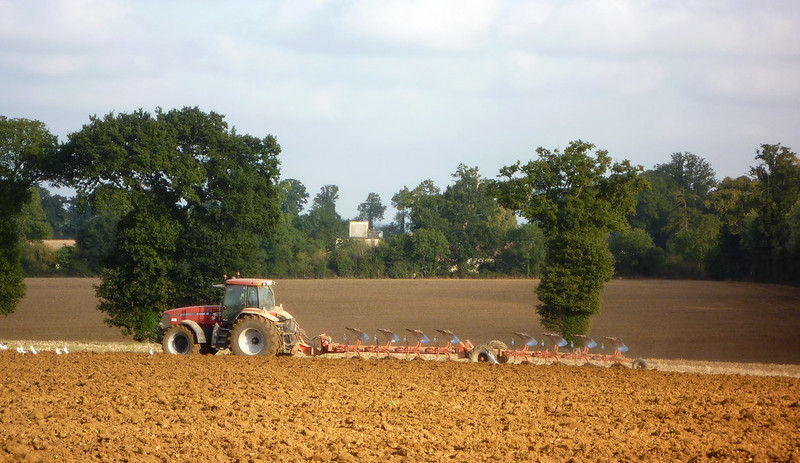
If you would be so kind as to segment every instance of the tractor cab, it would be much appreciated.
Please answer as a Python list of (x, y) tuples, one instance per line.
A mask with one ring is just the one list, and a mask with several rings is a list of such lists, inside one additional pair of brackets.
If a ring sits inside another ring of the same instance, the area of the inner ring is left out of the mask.
[(271, 280), (247, 279), (229, 279), (224, 286), (225, 290), (220, 309), (220, 315), (222, 323), (227, 326), (231, 325), (245, 309), (252, 309), (269, 312), (273, 312), (275, 307), (275, 297), (272, 287), (275, 283)]

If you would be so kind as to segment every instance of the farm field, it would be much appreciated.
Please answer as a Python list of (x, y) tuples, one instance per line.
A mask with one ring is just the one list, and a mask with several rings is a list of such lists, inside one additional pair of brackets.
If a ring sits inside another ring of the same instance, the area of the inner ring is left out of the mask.
[[(800, 365), (800, 288), (735, 282), (648, 280), (613, 280), (606, 285), (603, 310), (593, 318), (592, 337), (613, 336), (622, 339), (630, 348), (629, 356), (645, 358)], [(402, 335), (406, 328), (421, 329), (432, 337), (436, 329), (450, 329), (463, 339), (469, 339), (476, 344), (498, 339), (510, 344), (513, 331), (525, 331), (540, 339), (543, 331), (535, 311), (535, 280), (277, 280), (276, 285), (277, 301), (293, 314), (309, 336), (325, 332), (339, 342), (343, 341), (346, 327), (355, 327), (374, 335), (379, 327), (391, 329)], [(126, 341), (117, 330), (103, 324), (104, 315), (95, 309), (97, 303), (92, 288), (100, 280), (91, 279), (27, 278), (28, 294), (16, 312), (0, 319), (0, 340)]]
[[(223, 355), (179, 357), (147, 353), (151, 345), (139, 345), (136, 352), (94, 352), (80, 344), (127, 341), (102, 323), (103, 315), (95, 310), (91, 279), (28, 279), (28, 296), (16, 313), (0, 320), (0, 339), (13, 347), (0, 356), (0, 461), (177, 461), (210, 462), (334, 461), (343, 462), (384, 461), (800, 461), (799, 289), (778, 286), (684, 281), (611, 281), (606, 287), (604, 312), (596, 317), (591, 334), (620, 336), (631, 348), (630, 357), (645, 357), (657, 369), (648, 371), (556, 365), (492, 365), (450, 361), (296, 358), (243, 358)], [(346, 325), (365, 330), (419, 328), (432, 334), (436, 328), (447, 328), (475, 342), (509, 338), (510, 331), (542, 332), (533, 310), (535, 282), (520, 280), (280, 280), (276, 287), (278, 298), (310, 334), (325, 331), (341, 342)], [(706, 361), (744, 362), (756, 369), (754, 362), (783, 363), (793, 377), (665, 372), (667, 364), (702, 364)], [(39, 346), (39, 355), (13, 353), (16, 339)], [(58, 356), (53, 350), (67, 342), (73, 352)]]
[(7, 351), (0, 356), (0, 461), (155, 461), (227, 462), (320, 461), (326, 462), (403, 461), (459, 462), (492, 461), (798, 461), (800, 457), (800, 379), (561, 366), (493, 365), (445, 361), (374, 360), (301, 358), (182, 357), (128, 353), (19, 354)]

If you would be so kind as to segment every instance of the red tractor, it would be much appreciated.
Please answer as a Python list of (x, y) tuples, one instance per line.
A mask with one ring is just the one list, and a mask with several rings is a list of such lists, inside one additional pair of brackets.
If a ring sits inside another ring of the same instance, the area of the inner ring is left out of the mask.
[(226, 280), (225, 285), (214, 285), (225, 290), (221, 305), (181, 307), (162, 312), (157, 341), (161, 343), (165, 353), (186, 355), (194, 353), (214, 354), (220, 349), (229, 348), (235, 355), (252, 356), (273, 356), (277, 354), (291, 354), (308, 344), (302, 340), (300, 327), (291, 314), (283, 310), (282, 306), (276, 306), (272, 280), (232, 278)]

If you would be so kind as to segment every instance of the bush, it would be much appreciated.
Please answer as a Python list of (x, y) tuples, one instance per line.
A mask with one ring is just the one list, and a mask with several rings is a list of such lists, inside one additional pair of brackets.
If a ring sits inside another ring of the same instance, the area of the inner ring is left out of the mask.
[(609, 247), (615, 259), (615, 271), (616, 275), (633, 276), (653, 276), (659, 274), (663, 269), (665, 261), (665, 252), (654, 244), (652, 237), (642, 228), (631, 228), (619, 233), (612, 233), (609, 238)]
[(35, 242), (24, 245), (21, 263), (24, 271), (27, 276), (45, 275), (55, 273), (58, 269), (58, 261), (56, 253), (48, 248), (43, 242)]

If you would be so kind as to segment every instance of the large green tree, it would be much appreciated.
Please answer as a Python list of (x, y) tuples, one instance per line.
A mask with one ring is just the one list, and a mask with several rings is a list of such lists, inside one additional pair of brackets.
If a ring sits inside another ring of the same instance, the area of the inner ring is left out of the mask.
[(395, 220), (397, 223), (399, 233), (406, 233), (408, 217), (413, 199), (411, 191), (405, 185), (402, 190), (393, 195), (391, 201), (392, 206), (397, 210)]
[(363, 203), (359, 204), (357, 208), (359, 212), (358, 219), (368, 221), (370, 230), (374, 228), (375, 221), (383, 219), (386, 208), (382, 203), (379, 193), (370, 192)]
[(571, 142), (564, 151), (537, 148), (538, 159), (505, 167), (500, 171), (501, 179), (492, 184), (501, 205), (521, 213), (527, 220), (538, 223), (547, 238), (547, 254), (537, 294), (541, 302), (537, 309), (544, 327), (558, 331), (568, 337), (588, 331), (591, 315), (600, 310), (602, 286), (613, 276), (613, 259), (609, 250), (607, 238), (610, 231), (623, 230), (627, 224), (625, 217), (634, 210), (636, 194), (647, 185), (640, 175), (641, 167), (633, 167), (628, 160), (613, 164), (606, 150), (594, 150), (594, 145), (579, 140)]
[(751, 169), (751, 174), (755, 179), (756, 215), (750, 225), (746, 245), (749, 249), (753, 264), (752, 269), (754, 277), (759, 280), (800, 284), (800, 256), (792, 245), (792, 219), (793, 211), (800, 203), (800, 158), (789, 148), (776, 144), (772, 145), (764, 144), (757, 152), (756, 158), (760, 163)]
[(7, 314), (13, 312), (25, 293), (25, 285), (20, 269), (20, 262), (22, 250), (22, 236), (20, 219), (23, 209), (31, 199), (32, 187), (46, 178), (47, 167), (55, 152), (57, 145), (57, 138), (53, 136), (42, 122), (28, 119), (11, 119), (0, 115), (0, 314)]
[(721, 221), (718, 243), (715, 250), (710, 259), (710, 272), (716, 279), (746, 279), (751, 272), (750, 260), (743, 245), (743, 240), (748, 232), (748, 227), (754, 218), (757, 199), (755, 193), (756, 182), (747, 176), (741, 176), (735, 179), (728, 177), (724, 178), (715, 190), (710, 193), (707, 205), (710, 212)]
[(296, 179), (285, 179), (279, 182), (279, 196), (281, 207), (281, 212), (297, 217), (303, 210), (308, 201), (309, 195), (304, 184)]
[(308, 215), (305, 218), (305, 223), (304, 228), (310, 237), (319, 242), (321, 246), (330, 251), (334, 250), (337, 239), (341, 239), (347, 236), (347, 228), (346, 224), (336, 210), (336, 202), (339, 197), (339, 188), (337, 185), (330, 184), (322, 186), (320, 191), (315, 197)]
[(446, 258), (438, 261), (441, 266), (449, 272), (452, 268), (460, 275), (472, 274), (483, 264), (487, 263), (500, 252), (506, 232), (516, 227), (516, 221), (512, 212), (500, 206), (487, 187), (488, 181), (481, 176), (477, 167), (469, 167), (461, 164), (453, 175), (454, 182), (441, 193), (430, 180), (422, 183), (411, 192), (410, 218), (412, 223), (412, 230), (416, 233), (420, 230), (437, 230), (445, 237), (450, 249)]
[(94, 117), (78, 132), (72, 133), (59, 151), (63, 179), (85, 197), (94, 211), (119, 217), (114, 243), (98, 291), (101, 309), (108, 315), (107, 322), (140, 340), (154, 333), (160, 312), (175, 305), (205, 302), (218, 296), (210, 286), (224, 275), (240, 271), (251, 274), (264, 273), (259, 261), (259, 244), (275, 231), (280, 213), (276, 189), (280, 148), (275, 138), (241, 135), (229, 128), (222, 115), (204, 112), (195, 107), (164, 112), (160, 108), (153, 114), (140, 110), (131, 113), (109, 114), (102, 118)]

